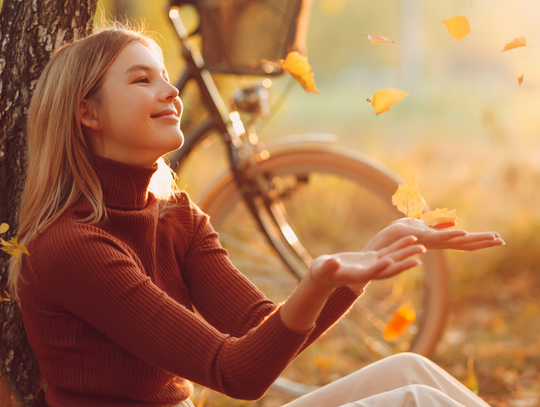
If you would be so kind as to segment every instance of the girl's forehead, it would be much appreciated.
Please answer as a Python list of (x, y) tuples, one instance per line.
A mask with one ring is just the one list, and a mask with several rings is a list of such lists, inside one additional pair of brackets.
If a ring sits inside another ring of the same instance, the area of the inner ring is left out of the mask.
[(140, 42), (136, 41), (125, 46), (116, 58), (109, 68), (109, 72), (114, 75), (121, 75), (130, 73), (134, 67), (144, 67), (162, 72), (166, 70), (161, 59), (161, 55)]

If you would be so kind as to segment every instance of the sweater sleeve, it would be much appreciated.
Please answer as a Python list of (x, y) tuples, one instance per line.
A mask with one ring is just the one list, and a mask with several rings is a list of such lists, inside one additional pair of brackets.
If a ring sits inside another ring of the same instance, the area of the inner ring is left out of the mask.
[[(163, 292), (143, 273), (127, 247), (99, 229), (86, 225), (77, 225), (78, 231), (70, 235), (62, 229), (50, 228), (46, 239), (35, 238), (31, 244), (31, 261), (33, 274), (41, 288), (53, 302), (90, 324), (139, 358), (174, 374), (236, 398), (245, 399), (259, 399), (281, 372), (294, 357), (305, 342), (310, 332), (294, 332), (284, 325), (279, 314), (279, 308), (272, 306), (264, 321), (238, 338), (220, 332)], [(267, 302), (259, 298), (267, 309)]]
[[(226, 250), (221, 247), (217, 234), (208, 221), (208, 217), (195, 210), (196, 227), (186, 260), (184, 275), (194, 306), (209, 323), (221, 331), (236, 336), (240, 336), (258, 324), (264, 319), (275, 305), (264, 297), (260, 291), (236, 269), (229, 259)], [(316, 322), (313, 330), (299, 353), (331, 327), (354, 303), (359, 296), (346, 287), (342, 287), (334, 292), (325, 305)]]

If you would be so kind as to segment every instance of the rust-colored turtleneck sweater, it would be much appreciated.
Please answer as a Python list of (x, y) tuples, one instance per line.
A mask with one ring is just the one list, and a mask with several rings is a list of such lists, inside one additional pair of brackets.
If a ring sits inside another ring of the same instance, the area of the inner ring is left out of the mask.
[[(89, 204), (82, 198), (47, 229), (31, 241), (24, 271), (26, 282), (21, 284), (21, 307), (27, 334), (47, 383), (46, 400), (52, 406), (158, 406), (188, 398), (192, 392), (192, 381), (239, 399), (259, 399), (289, 362), (305, 347), (332, 325), (354, 302), (356, 295), (346, 288), (338, 289), (328, 301), (315, 326), (308, 332), (295, 332), (284, 325), (280, 317), (279, 307), (267, 299), (235, 269), (204, 214), (190, 204), (187, 194), (181, 193), (175, 205), (159, 220), (157, 200), (147, 189), (156, 168), (137, 167), (97, 157), (94, 164), (102, 185), (108, 220), (98, 226), (72, 222), (89, 214)], [(194, 313), (194, 306), (204, 319)]]

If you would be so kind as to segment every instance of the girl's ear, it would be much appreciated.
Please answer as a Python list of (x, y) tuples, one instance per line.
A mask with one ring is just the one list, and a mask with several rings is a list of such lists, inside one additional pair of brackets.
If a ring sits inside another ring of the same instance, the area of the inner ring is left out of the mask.
[(83, 99), (80, 103), (79, 108), (79, 119), (82, 125), (92, 130), (97, 131), (102, 130), (101, 124), (99, 120), (98, 113), (95, 103), (87, 99)]

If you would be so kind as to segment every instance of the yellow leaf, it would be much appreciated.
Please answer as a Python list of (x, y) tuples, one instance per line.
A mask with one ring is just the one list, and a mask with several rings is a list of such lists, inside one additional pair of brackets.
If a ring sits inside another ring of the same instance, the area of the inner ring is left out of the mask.
[(16, 238), (13, 238), (8, 242), (0, 238), (0, 244), (2, 245), (1, 249), (16, 259), (20, 259), (21, 252), (25, 254), (29, 255), (29, 253), (26, 247), (18, 243)]
[(389, 39), (385, 37), (376, 35), (375, 36), (363, 34), (359, 32), (357, 33), (367, 37), (372, 43), (377, 44), (383, 44), (391, 42), (392, 43), (396, 46), (395, 41)]
[(406, 332), (409, 327), (415, 320), (416, 315), (414, 309), (411, 305), (405, 304), (399, 307), (394, 313), (383, 329), (382, 334), (383, 338), (387, 341), (392, 341), (398, 339), (402, 334)]
[(20, 257), (20, 251), (14, 247), (10, 245), (8, 246), (4, 246), (1, 248), (2, 250), (16, 259), (19, 259)]
[(1, 223), (3, 224), (0, 224), (0, 234), (7, 232), (9, 229), (9, 225), (5, 223)]
[(419, 187), (412, 176), (408, 181), (398, 187), (397, 191), (392, 197), (392, 204), (395, 205), (400, 212), (404, 213), (407, 218), (419, 218), (422, 214), (424, 205), (421, 193)]
[(383, 89), (375, 93), (372, 99), (367, 99), (373, 107), (377, 116), (380, 114), (389, 112), (391, 106), (399, 102), (408, 95), (408, 92), (402, 91), (398, 89)]
[(297, 52), (293, 51), (288, 53), (286, 59), (275, 62), (262, 59), (262, 62), (272, 66), (276, 66), (282, 68), (291, 74), (296, 81), (303, 87), (306, 92), (310, 93), (310, 92), (319, 94), (320, 93), (316, 87), (313, 74), (312, 69), (308, 61), (307, 57), (303, 56)]
[(467, 18), (463, 16), (455, 16), (450, 18), (442, 21), (451, 36), (457, 40), (460, 40), (466, 36), (471, 32), (469, 23)]
[(523, 81), (524, 75), (522, 75), (516, 79), (518, 80), (518, 85), (521, 85)]
[(517, 38), (506, 44), (504, 48), (501, 52), (502, 52), (525, 46), (527, 45), (526, 42), (526, 37), (519, 37), (521, 38)]
[(478, 394), (479, 390), (478, 380), (474, 370), (474, 358), (475, 357), (471, 356), (468, 359), (467, 365), (468, 379), (468, 386), (470, 390), (477, 394)]
[(25, 246), (18, 243), (17, 238), (13, 238), (11, 239), (10, 239), (9, 243), (14, 246), (23, 253), (29, 255), (30, 255), (26, 247)]
[(432, 211), (424, 213), (419, 217), (426, 225), (431, 227), (446, 223), (454, 222), (457, 221), (456, 211), (455, 209), (450, 211), (446, 208), (440, 209), (438, 208)]

